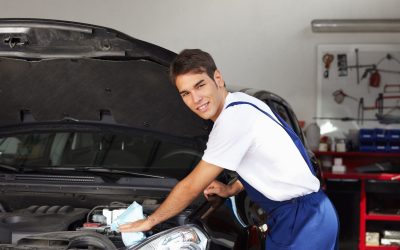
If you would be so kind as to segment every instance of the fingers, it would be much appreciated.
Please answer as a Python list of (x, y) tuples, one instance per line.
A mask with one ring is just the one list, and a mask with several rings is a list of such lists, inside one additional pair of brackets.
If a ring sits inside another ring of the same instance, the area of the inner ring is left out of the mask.
[(206, 199), (209, 200), (210, 198), (211, 197), (215, 195), (215, 193), (204, 191), (205, 192), (203, 192)]
[(225, 197), (229, 196), (228, 191), (227, 185), (224, 184), (218, 181), (214, 181), (202, 192), (208, 201), (210, 197), (214, 195), (217, 195), (221, 197)]
[(147, 231), (151, 229), (146, 223), (146, 220), (144, 219), (133, 222), (124, 224), (123, 224), (119, 226), (119, 231), (122, 232), (142, 232)]
[(217, 181), (213, 181), (203, 192), (203, 193), (206, 198), (206, 199), (210, 199), (208, 198), (213, 195), (218, 194), (219, 190), (218, 192), (218, 186), (216, 182)]
[(119, 231), (122, 232), (137, 232), (135, 225), (135, 223), (125, 223), (127, 224), (123, 224), (119, 226)]

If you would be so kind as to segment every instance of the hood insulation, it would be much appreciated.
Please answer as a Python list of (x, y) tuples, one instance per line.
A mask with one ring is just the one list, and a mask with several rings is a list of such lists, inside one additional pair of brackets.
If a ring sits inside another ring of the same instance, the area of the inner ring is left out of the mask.
[(94, 59), (57, 59), (37, 61), (29, 61), (5, 58), (0, 58), (0, 65), (1, 82), (0, 87), (0, 126), (21, 124), (21, 110), (29, 110), (36, 122), (43, 122), (60, 121), (67, 116), (80, 121), (99, 121), (100, 110), (109, 110), (117, 124), (174, 135), (188, 137), (207, 135), (206, 122), (195, 115), (185, 106), (175, 88), (168, 80), (168, 68), (155, 62), (144, 60), (117, 61)]

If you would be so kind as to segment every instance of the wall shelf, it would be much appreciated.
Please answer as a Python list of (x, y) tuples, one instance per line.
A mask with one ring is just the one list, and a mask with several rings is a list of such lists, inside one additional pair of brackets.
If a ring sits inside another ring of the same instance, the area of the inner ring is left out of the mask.
[(321, 161), (329, 159), (332, 163), (334, 158), (343, 158), (343, 163), (350, 171), (355, 168), (358, 167), (370, 165), (374, 163), (381, 163), (390, 161), (391, 162), (400, 163), (400, 153), (386, 152), (331, 152), (333, 151), (322, 152), (316, 151), (318, 152), (314, 152), (315, 156), (321, 160)]
[(380, 245), (382, 246), (366, 246), (366, 248), (364, 249), (369, 250), (399, 250), (400, 248), (400, 246), (384, 246)]
[[(354, 180), (359, 181), (360, 185), (359, 193), (360, 197), (359, 208), (359, 230), (358, 249), (363, 250), (373, 249), (396, 250), (400, 250), (400, 246), (366, 246), (366, 241), (367, 221), (372, 221), (369, 223), (374, 223), (374, 221), (386, 221), (392, 223), (400, 223), (400, 215), (396, 214), (385, 214), (368, 211), (367, 200), (367, 196), (369, 197), (370, 193), (366, 191), (366, 185), (373, 183), (374, 187), (382, 187), (377, 185), (383, 185), (400, 183), (400, 173), (361, 173), (356, 171), (357, 167), (369, 165), (379, 162), (400, 162), (400, 153), (368, 152), (315, 152), (315, 154), (319, 159), (332, 160), (337, 157), (341, 157), (343, 160), (343, 164), (347, 167), (347, 171), (343, 173), (333, 173), (329, 171), (323, 171), (323, 178), (327, 180)], [(378, 192), (374, 188), (372, 192)], [(397, 205), (395, 209), (400, 209)]]
[(367, 220), (387, 221), (400, 221), (400, 215), (394, 215), (382, 214), (372, 213), (368, 213), (365, 218)]
[(316, 156), (327, 155), (327, 156), (344, 157), (354, 156), (357, 157), (366, 157), (364, 156), (371, 157), (400, 157), (400, 153), (386, 152), (361, 152), (357, 151), (345, 152), (338, 152), (326, 151), (322, 152), (320, 151), (316, 151), (314, 152)]

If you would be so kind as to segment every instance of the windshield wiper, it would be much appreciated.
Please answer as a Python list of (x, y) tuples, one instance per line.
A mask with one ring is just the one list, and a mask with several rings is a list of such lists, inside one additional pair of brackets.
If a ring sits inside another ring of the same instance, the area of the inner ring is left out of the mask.
[(0, 168), (14, 171), (15, 172), (20, 172), (21, 170), (20, 168), (14, 167), (9, 165), (1, 164), (0, 163)]
[[(124, 170), (114, 169), (105, 168), (95, 167), (87, 167), (83, 168), (84, 171), (95, 172), (114, 173), (123, 174), (127, 174), (137, 176), (155, 178), (164, 179), (167, 177), (163, 176), (155, 175), (141, 173), (137, 172), (133, 172)], [(79, 170), (78, 171), (82, 168), (79, 168), (75, 170)]]
[(124, 174), (131, 175), (139, 177), (146, 177), (163, 179), (167, 178), (164, 176), (154, 175), (128, 171), (124, 170), (114, 169), (105, 168), (97, 167), (40, 167), (36, 169), (39, 171), (44, 169), (45, 170), (67, 171), (77, 171), (84, 172), (105, 173), (111, 173)]

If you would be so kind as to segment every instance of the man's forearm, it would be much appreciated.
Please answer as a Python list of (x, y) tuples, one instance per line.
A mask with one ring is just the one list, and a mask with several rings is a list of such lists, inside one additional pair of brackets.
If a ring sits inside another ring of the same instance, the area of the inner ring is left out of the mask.
[(199, 194), (202, 190), (194, 190), (189, 184), (187, 180), (183, 180), (176, 185), (167, 198), (154, 213), (149, 216), (148, 219), (153, 226), (162, 222), (178, 214), (190, 204)]
[(151, 227), (164, 221), (178, 214), (190, 204), (212, 181), (221, 173), (223, 169), (215, 165), (210, 164), (201, 160), (192, 172), (186, 177), (177, 184), (166, 199), (154, 213), (150, 215), (146, 221)]

